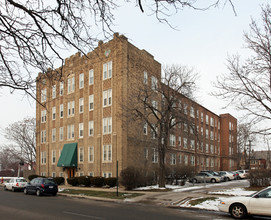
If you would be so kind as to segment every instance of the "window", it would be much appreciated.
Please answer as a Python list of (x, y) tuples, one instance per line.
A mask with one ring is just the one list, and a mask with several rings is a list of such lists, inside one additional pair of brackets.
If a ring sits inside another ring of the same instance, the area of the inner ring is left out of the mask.
[(88, 147), (88, 162), (94, 162), (94, 147), (92, 146), (90, 147)]
[(80, 147), (79, 150), (79, 162), (81, 162), (81, 164), (84, 160), (84, 151), (83, 147)]
[(213, 155), (214, 151), (214, 146), (212, 145), (210, 145), (210, 151)]
[(170, 134), (170, 143), (169, 141), (170, 145), (171, 146), (175, 146), (176, 144), (176, 136), (172, 134)]
[(151, 79), (151, 88), (155, 91), (157, 91), (158, 87), (158, 81), (156, 77), (152, 76)]
[(187, 148), (187, 138), (183, 138), (184, 144), (184, 148), (188, 149)]
[(195, 111), (193, 107), (191, 105), (190, 110), (190, 116), (194, 118), (195, 116)]
[(206, 139), (210, 138), (209, 137), (209, 131), (210, 130), (206, 129)]
[(94, 121), (89, 121), (89, 136), (93, 136), (94, 134)]
[(210, 131), (210, 140), (214, 140), (214, 132), (212, 131)]
[(151, 125), (154, 127), (152, 128), (151, 129), (151, 133), (152, 139), (156, 139), (157, 138), (157, 134), (158, 130), (156, 125), (155, 124)]
[(210, 120), (210, 124), (213, 128), (214, 126), (214, 118), (211, 117)]
[(42, 130), (41, 133), (41, 143), (46, 143), (46, 130)]
[(94, 95), (90, 95), (89, 98), (89, 111), (95, 110), (94, 109)]
[(209, 167), (209, 158), (206, 158), (206, 168)]
[(204, 120), (204, 116), (202, 111), (201, 113), (201, 120), (202, 124)]
[(195, 164), (195, 156), (192, 155), (190, 158), (191, 162), (191, 165), (194, 166)]
[(46, 121), (46, 110), (42, 110), (44, 111), (41, 111), (41, 123), (45, 123)]
[(112, 132), (112, 117), (108, 117), (110, 118), (104, 118), (103, 121), (103, 134), (108, 134)]
[(184, 164), (187, 165), (188, 165), (188, 155), (184, 155)]
[(110, 106), (111, 106), (112, 102), (112, 89), (108, 89), (110, 90), (103, 91), (103, 107)]
[(89, 71), (89, 85), (93, 85), (94, 83), (94, 70), (92, 69), (90, 70)]
[(56, 162), (56, 150), (53, 150), (52, 153), (52, 164), (55, 164)]
[(154, 148), (153, 147), (152, 161), (152, 163), (158, 163), (158, 151)]
[(52, 107), (52, 120), (55, 120), (56, 118), (56, 107)]
[(63, 118), (64, 114), (64, 109), (63, 104), (60, 104), (60, 118)]
[(79, 76), (79, 89), (84, 88), (84, 73), (81, 73)]
[(83, 138), (84, 128), (84, 124), (83, 123), (79, 123), (79, 138)]
[(112, 160), (112, 145), (103, 145), (103, 162), (111, 162)]
[(64, 92), (64, 82), (60, 82), (59, 91), (60, 96), (63, 96)]
[(182, 155), (180, 153), (179, 158), (179, 162), (181, 165), (182, 161)]
[(56, 128), (53, 128), (52, 131), (52, 142), (55, 142), (56, 140)]
[(158, 106), (158, 102), (154, 100), (152, 102), (152, 106), (153, 110), (155, 113), (156, 114), (157, 114)]
[(60, 127), (59, 130), (59, 140), (62, 141), (63, 139), (64, 130), (63, 127)]
[(193, 151), (195, 148), (195, 140), (190, 140), (190, 147)]
[(108, 79), (112, 77), (112, 61), (109, 62), (104, 64), (103, 65), (103, 80)]
[(56, 85), (53, 85), (52, 88), (52, 99), (56, 98)]
[(144, 149), (144, 159), (147, 160), (148, 160), (148, 148), (146, 146)]
[(70, 139), (74, 139), (74, 125), (72, 124), (73, 125), (68, 125), (67, 128), (67, 139), (69, 140)]
[(46, 164), (46, 151), (42, 152), (41, 153), (41, 164)]
[(94, 172), (89, 172), (89, 176), (92, 177), (94, 177)]
[(44, 90), (41, 90), (41, 102), (46, 102), (46, 89), (42, 89)]
[(184, 114), (186, 114), (187, 116), (188, 112), (188, 107), (186, 103), (183, 104), (184, 108)]
[(176, 165), (176, 154), (175, 153), (171, 153), (170, 164), (172, 165)]
[(75, 110), (75, 102), (74, 101), (70, 101), (69, 103), (68, 101), (68, 117), (74, 116)]
[(181, 146), (181, 136), (179, 136), (178, 139), (178, 145)]
[(206, 123), (208, 126), (209, 122), (209, 117), (210, 116), (206, 115)]
[(144, 123), (143, 130), (144, 135), (147, 135), (147, 130), (148, 124), (146, 123)]
[(148, 84), (148, 75), (146, 71), (144, 71), (144, 81), (143, 79), (144, 84)]
[(79, 113), (83, 113), (84, 107), (84, 98), (80, 98), (79, 101)]
[(187, 123), (184, 123), (184, 131), (187, 132), (188, 132), (188, 127)]
[(210, 152), (209, 151), (209, 146), (207, 142), (206, 144), (206, 153)]
[(71, 78), (69, 78), (68, 81), (68, 89), (67, 87), (68, 91), (68, 94), (74, 92), (75, 86), (75, 78), (73, 77)]
[(106, 178), (111, 178), (112, 177), (112, 173), (110, 172), (103, 172), (103, 177)]

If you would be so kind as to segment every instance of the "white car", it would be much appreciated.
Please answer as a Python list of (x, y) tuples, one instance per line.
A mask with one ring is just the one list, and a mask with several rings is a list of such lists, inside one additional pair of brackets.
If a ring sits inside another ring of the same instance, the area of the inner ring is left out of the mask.
[(23, 190), (27, 183), (27, 180), (25, 178), (21, 177), (16, 177), (18, 178), (13, 178), (9, 180), (9, 181), (4, 184), (4, 189), (7, 190), (12, 190), (13, 192), (16, 191), (23, 191)]
[(243, 218), (247, 215), (254, 215), (271, 216), (271, 186), (270, 186), (266, 188), (249, 196), (236, 197), (226, 198), (225, 200), (221, 201), (219, 205), (218, 206), (219, 210), (223, 212), (229, 212), (233, 218), (239, 219)]
[(237, 170), (238, 174), (239, 172), (239, 177), (242, 179), (248, 178), (249, 172), (248, 170)]
[(228, 181), (236, 179), (235, 178), (233, 173), (226, 171), (218, 171), (219, 174), (224, 176), (227, 180)]

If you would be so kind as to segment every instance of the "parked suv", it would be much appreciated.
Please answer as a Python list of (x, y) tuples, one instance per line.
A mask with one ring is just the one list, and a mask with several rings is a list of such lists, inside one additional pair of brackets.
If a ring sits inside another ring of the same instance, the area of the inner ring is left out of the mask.
[(4, 190), (12, 190), (13, 192), (18, 191), (22, 191), (26, 185), (27, 184), (27, 180), (25, 178), (21, 177), (15, 177), (17, 178), (12, 178), (7, 182), (4, 184)]
[(239, 174), (240, 179), (243, 179), (248, 178), (249, 172), (248, 170), (237, 170), (237, 171)]
[(52, 178), (41, 178), (39, 177), (34, 179), (24, 187), (24, 193), (27, 194), (35, 194), (38, 196), (42, 195), (43, 194), (51, 194), (55, 196), (57, 194), (58, 190), (58, 186), (54, 181)]

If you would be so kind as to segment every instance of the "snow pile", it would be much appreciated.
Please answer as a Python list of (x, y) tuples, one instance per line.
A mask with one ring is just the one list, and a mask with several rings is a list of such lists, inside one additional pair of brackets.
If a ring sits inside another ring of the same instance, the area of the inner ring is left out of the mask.
[(257, 191), (247, 191), (243, 188), (234, 188), (232, 189), (220, 191), (209, 192), (208, 194), (213, 195), (220, 195), (235, 196), (245, 196), (250, 195), (256, 192)]

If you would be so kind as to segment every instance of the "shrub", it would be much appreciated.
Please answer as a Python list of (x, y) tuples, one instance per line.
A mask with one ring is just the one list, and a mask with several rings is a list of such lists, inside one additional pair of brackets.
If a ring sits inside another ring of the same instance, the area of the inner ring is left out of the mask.
[(29, 181), (30, 181), (35, 178), (39, 177), (41, 176), (35, 174), (33, 175), (29, 175), (28, 177)]
[(92, 177), (91, 180), (91, 184), (97, 187), (101, 187), (105, 185), (105, 178), (103, 177)]
[(60, 185), (64, 184), (65, 180), (64, 177), (55, 177), (54, 180), (58, 185)]
[(117, 184), (117, 178), (113, 177), (109, 177), (111, 178), (105, 178), (105, 185), (107, 185), (111, 187), (115, 187)]
[(79, 183), (78, 182), (78, 178), (77, 177), (73, 177), (71, 178), (67, 178), (68, 185), (69, 184), (73, 186), (77, 186)]
[(263, 187), (270, 186), (271, 182), (271, 169), (258, 169), (256, 170), (250, 170), (249, 172), (250, 186), (259, 186)]
[(81, 176), (76, 178), (78, 178), (78, 183), (79, 185), (90, 186), (91, 185), (91, 181), (90, 177), (86, 176)]
[(121, 171), (120, 176), (120, 183), (124, 186), (126, 190), (131, 190), (139, 186), (145, 185), (143, 179), (144, 181), (143, 175), (141, 175), (140, 171), (134, 167), (131, 166)]

